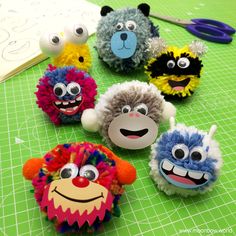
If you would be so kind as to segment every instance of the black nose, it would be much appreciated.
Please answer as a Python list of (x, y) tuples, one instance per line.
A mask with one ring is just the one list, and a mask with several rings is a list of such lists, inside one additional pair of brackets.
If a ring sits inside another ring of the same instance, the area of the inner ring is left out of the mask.
[(122, 33), (120, 36), (121, 40), (123, 40), (123, 41), (127, 39), (127, 34), (126, 33)]

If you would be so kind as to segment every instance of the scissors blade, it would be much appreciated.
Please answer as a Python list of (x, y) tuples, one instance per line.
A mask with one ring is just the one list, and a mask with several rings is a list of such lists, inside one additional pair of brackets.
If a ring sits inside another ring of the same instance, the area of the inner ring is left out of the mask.
[(152, 13), (149, 15), (155, 18), (163, 20), (169, 22), (173, 23), (177, 25), (179, 25), (183, 27), (185, 27), (190, 24), (195, 24), (190, 20), (186, 20), (173, 17), (169, 16), (164, 16), (157, 13)]

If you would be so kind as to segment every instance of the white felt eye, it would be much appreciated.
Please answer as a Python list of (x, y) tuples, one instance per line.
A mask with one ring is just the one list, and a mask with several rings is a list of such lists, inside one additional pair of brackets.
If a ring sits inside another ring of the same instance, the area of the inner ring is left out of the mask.
[(128, 105), (124, 105), (126, 106), (123, 106), (121, 110), (122, 110), (122, 113), (127, 113), (131, 111), (131, 107)]
[(80, 172), (79, 171), (80, 176), (82, 176), (90, 180), (90, 181), (94, 181), (98, 178), (99, 174), (98, 170), (97, 169), (97, 168), (92, 165), (88, 164), (89, 165), (85, 165), (81, 167)]
[(80, 93), (81, 92), (81, 88), (79, 84), (75, 82), (72, 82), (68, 84), (67, 87), (67, 92), (71, 95), (76, 95)]
[(177, 62), (177, 64), (180, 68), (184, 68), (183, 69), (188, 67), (190, 64), (190, 62), (188, 58), (184, 57), (180, 58)]
[(60, 177), (63, 178), (75, 178), (78, 174), (78, 169), (77, 165), (76, 165), (73, 163), (69, 163), (65, 165), (61, 168), (60, 173)]
[(175, 66), (175, 62), (173, 60), (169, 60), (167, 63), (167, 67), (170, 69), (174, 68)]
[(118, 30), (122, 30), (124, 26), (123, 23), (118, 23), (116, 26), (117, 31)]
[(136, 111), (144, 115), (147, 115), (148, 113), (148, 107), (143, 103), (141, 104), (140, 104), (134, 108), (134, 111)]
[(65, 36), (66, 40), (71, 42), (75, 44), (85, 44), (88, 39), (88, 31), (85, 25), (81, 24), (75, 24), (73, 25), (67, 25), (64, 30), (65, 34)]
[(201, 162), (205, 161), (206, 157), (207, 157), (207, 153), (203, 150), (203, 148), (199, 146), (200, 147), (195, 147), (191, 150), (190, 155), (191, 159), (194, 161)]
[(174, 158), (178, 160), (182, 160), (188, 157), (189, 151), (188, 147), (184, 144), (176, 144), (172, 149), (172, 154)]
[(63, 97), (66, 93), (67, 91), (66, 86), (62, 83), (58, 83), (54, 86), (53, 90), (54, 94), (59, 97)]
[(46, 55), (50, 57), (54, 57), (60, 54), (64, 46), (64, 41), (60, 35), (55, 33), (47, 33), (43, 35), (42, 35), (39, 41), (39, 45), (42, 52)]
[(137, 26), (135, 22), (130, 20), (131, 21), (127, 21), (125, 24), (126, 28), (130, 31), (134, 31), (135, 30)]

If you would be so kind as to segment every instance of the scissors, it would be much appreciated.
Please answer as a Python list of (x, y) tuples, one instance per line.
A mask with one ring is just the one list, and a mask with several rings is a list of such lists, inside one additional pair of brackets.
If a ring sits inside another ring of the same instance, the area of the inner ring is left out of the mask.
[(150, 16), (181, 26), (186, 28), (187, 31), (200, 38), (205, 40), (214, 42), (219, 43), (229, 43), (233, 40), (231, 36), (229, 36), (235, 33), (235, 29), (228, 25), (222, 22), (210, 19), (203, 19), (201, 18), (197, 19), (185, 20), (169, 16), (166, 16), (160, 15), (156, 13), (151, 13)]

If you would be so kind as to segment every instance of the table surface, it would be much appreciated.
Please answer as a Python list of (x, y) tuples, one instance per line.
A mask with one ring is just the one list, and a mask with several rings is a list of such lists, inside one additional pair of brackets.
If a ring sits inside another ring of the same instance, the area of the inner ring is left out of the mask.
[[(138, 151), (130, 151), (118, 149), (113, 150), (123, 158), (132, 162), (137, 169), (138, 178), (134, 185), (126, 187), (126, 192), (121, 199), (120, 205), (122, 214), (120, 218), (115, 217), (108, 223), (104, 225), (104, 230), (97, 235), (131, 235), (186, 235), (213, 234), (222, 232), (236, 234), (236, 160), (236, 72), (235, 68), (236, 58), (235, 35), (234, 42), (225, 45), (207, 42), (208, 52), (203, 59), (204, 69), (200, 86), (196, 91), (193, 96), (183, 101), (174, 102), (177, 108), (177, 122), (183, 122), (188, 125), (193, 125), (202, 130), (208, 130), (212, 123), (217, 124), (218, 129), (215, 137), (220, 144), (224, 162), (220, 178), (212, 192), (199, 196), (185, 199), (177, 196), (170, 197), (158, 190), (149, 176), (149, 167), (148, 167), (150, 148)], [(45, 220), (31, 192), (31, 183), (23, 179), (21, 172), (23, 163), (30, 157), (40, 157), (57, 144), (85, 140), (101, 144), (101, 137), (97, 134), (88, 133), (82, 130), (80, 124), (55, 127), (36, 105), (34, 94), (38, 80), (42, 75), (49, 61), (49, 59), (20, 74), (0, 85), (1, 98), (0, 103), (0, 182), (1, 200), (0, 217), (0, 235), (8, 236), (19, 235), (56, 235), (52, 224)], [(164, 0), (154, 1), (145, 1), (150, 4), (153, 12), (187, 19), (200, 17), (216, 19), (225, 22), (236, 27), (236, 4), (234, 0), (217, 1), (209, 0), (172, 0), (168, 1)], [(142, 70), (129, 75), (121, 75), (110, 70), (99, 60), (94, 48), (96, 37), (92, 36), (89, 41), (93, 59), (93, 64), (90, 73), (97, 81), (99, 94), (103, 92), (114, 83), (135, 79), (147, 82), (147, 78)], [(183, 46), (196, 38), (182, 28), (153, 18), (154, 23), (160, 25), (160, 34), (170, 45)], [(141, 1), (132, 0), (128, 2), (124, 0), (109, 1), (95, 0), (93, 2), (101, 6), (112, 4), (114, 10), (128, 5), (136, 7)], [(159, 133), (166, 131), (168, 124), (161, 124)]]

